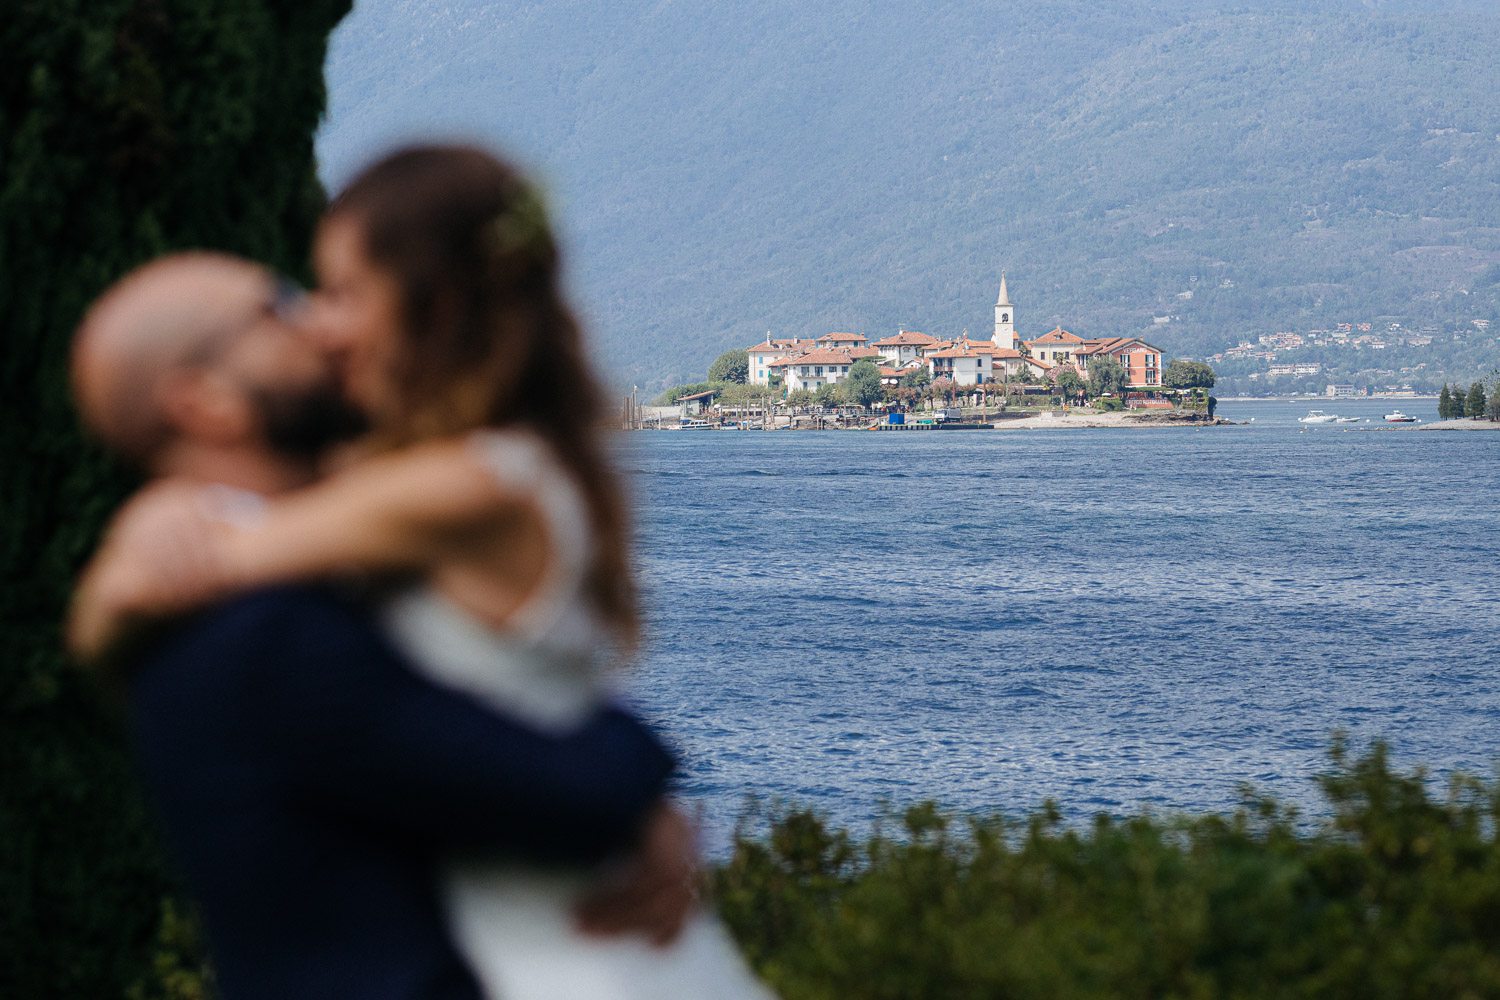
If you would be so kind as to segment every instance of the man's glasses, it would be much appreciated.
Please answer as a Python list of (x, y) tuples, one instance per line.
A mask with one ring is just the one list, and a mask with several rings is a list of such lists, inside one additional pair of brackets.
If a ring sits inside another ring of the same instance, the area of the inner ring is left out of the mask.
[(297, 327), (306, 321), (309, 305), (308, 293), (297, 283), (284, 275), (275, 275), (265, 301), (241, 321), (223, 326), (211, 336), (204, 338), (184, 360), (187, 365), (202, 366), (214, 362), (241, 337), (267, 319), (273, 319), (284, 326)]

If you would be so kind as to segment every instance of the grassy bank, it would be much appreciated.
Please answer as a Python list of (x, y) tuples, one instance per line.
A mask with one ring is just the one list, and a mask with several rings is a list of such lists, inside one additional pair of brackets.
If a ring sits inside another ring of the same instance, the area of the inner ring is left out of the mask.
[(1052, 809), (1020, 821), (960, 819), (925, 805), (908, 809), (887, 833), (857, 840), (808, 812), (783, 811), (738, 837), (733, 858), (712, 877), (721, 910), (756, 967), (789, 1000), (866, 998), (1115, 997), (1500, 997), (1500, 783), (1460, 777), (1435, 796), (1422, 774), (1394, 771), (1383, 746), (1357, 757), (1336, 743), (1321, 782), (1330, 818), (1312, 825), (1272, 800), (1253, 799), (1233, 815), (1098, 820), (1084, 830), (1063, 826)]

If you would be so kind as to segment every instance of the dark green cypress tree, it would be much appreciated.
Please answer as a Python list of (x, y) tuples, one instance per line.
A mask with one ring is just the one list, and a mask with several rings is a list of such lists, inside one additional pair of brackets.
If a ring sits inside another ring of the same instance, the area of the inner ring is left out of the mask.
[(1452, 398), (1448, 384), (1445, 382), (1440, 392), (1438, 400), (1438, 414), (1441, 419), (1448, 419), (1451, 415), (1451, 404)]
[(127, 269), (167, 250), (191, 247), (222, 247), (300, 273), (321, 193), (314, 171), (312, 137), (324, 104), (322, 69), (328, 35), (351, 0), (10, 0), (0, 18), (0, 320), (6, 350), (0, 361), (0, 566), (0, 846), (0, 998), (192, 997), (200, 987), (191, 973), (173, 978), (169, 950), (181, 933), (167, 876), (129, 768), (117, 720), (85, 676), (67, 667), (58, 650), (58, 626), (74, 572), (93, 543), (101, 520), (129, 483), (81, 439), (67, 394), (66, 361), (70, 336), (89, 300)]
[(1486, 395), (1482, 383), (1475, 381), (1471, 386), (1464, 402), (1463, 416), (1476, 419), (1483, 417), (1485, 413)]

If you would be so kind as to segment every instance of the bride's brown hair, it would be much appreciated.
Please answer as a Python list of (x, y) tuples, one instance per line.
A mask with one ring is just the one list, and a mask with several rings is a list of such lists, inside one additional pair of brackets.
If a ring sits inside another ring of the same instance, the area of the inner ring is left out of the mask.
[(561, 295), (558, 248), (538, 192), (514, 168), (481, 149), (459, 146), (418, 146), (392, 153), (365, 170), (335, 198), (325, 218), (352, 221), (361, 233), (367, 258), (393, 276), (401, 290), (404, 334), (395, 371), (396, 410), (381, 416), (379, 432), (390, 447), (482, 428), (527, 428), (545, 439), (584, 491), (597, 545), (586, 587), (598, 608), (628, 648), (638, 636), (637, 592), (629, 561), (625, 503), (600, 439), (604, 413), (601, 393), (589, 367), (578, 323)]

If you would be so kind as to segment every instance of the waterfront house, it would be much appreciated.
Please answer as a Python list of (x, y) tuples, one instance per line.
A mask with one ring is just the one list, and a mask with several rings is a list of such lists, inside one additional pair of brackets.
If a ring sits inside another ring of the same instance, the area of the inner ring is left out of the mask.
[(810, 339), (768, 339), (763, 342), (747, 349), (749, 376), (749, 381), (754, 384), (769, 385), (771, 376), (781, 373), (772, 368), (772, 363), (787, 356), (802, 353), (813, 348), (816, 344)]
[(961, 340), (943, 349), (926, 351), (924, 356), (934, 379), (951, 378), (958, 386), (971, 386), (991, 381), (993, 376), (994, 346), (988, 342)]
[(784, 359), (785, 383), (787, 389), (803, 389), (815, 391), (825, 385), (837, 384), (846, 377), (854, 361), (848, 352), (822, 348), (818, 348), (797, 356)]
[(908, 331), (903, 329), (895, 335), (874, 342), (871, 346), (892, 365), (899, 366), (921, 357), (923, 349), (929, 348), (938, 343), (938, 339), (918, 331)]
[(683, 396), (677, 399), (680, 417), (686, 418), (699, 416), (712, 407), (717, 394), (714, 389)]
[(1057, 326), (1051, 331), (1035, 339), (1024, 342), (1032, 357), (1055, 364), (1071, 361), (1075, 351), (1086, 343), (1085, 339)]
[(832, 349), (849, 349), (866, 346), (868, 342), (868, 338), (860, 334), (843, 332), (832, 332), (816, 339), (816, 344), (821, 347)]
[(1111, 357), (1120, 365), (1126, 376), (1127, 385), (1133, 388), (1161, 388), (1162, 354), (1160, 349), (1136, 338), (1097, 338), (1086, 341), (1074, 350), (1071, 361), (1086, 377), (1090, 360), (1097, 357)]

